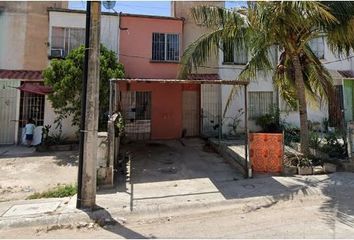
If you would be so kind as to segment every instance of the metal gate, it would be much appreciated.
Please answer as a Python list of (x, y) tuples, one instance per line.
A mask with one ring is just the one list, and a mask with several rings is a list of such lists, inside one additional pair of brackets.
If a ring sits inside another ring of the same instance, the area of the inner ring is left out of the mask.
[(145, 91), (122, 91), (120, 95), (121, 109), (125, 123), (125, 133), (127, 138), (133, 140), (147, 140), (151, 138), (151, 92)]
[(200, 120), (199, 113), (199, 91), (188, 91), (184, 90), (182, 93), (182, 115), (183, 135), (189, 137), (194, 136), (198, 136), (199, 134), (199, 124)]
[(0, 124), (1, 128), (0, 133), (0, 144), (15, 144), (17, 140), (16, 136), (18, 131), (17, 124), (19, 109), (20, 91), (15, 88), (20, 87), (20, 81), (16, 80), (0, 80)]
[(43, 126), (44, 120), (44, 109), (45, 97), (46, 96), (37, 94), (25, 92), (21, 92), (21, 103), (20, 120), (22, 127), (26, 122), (29, 118), (32, 118), (36, 126)]
[(201, 132), (203, 136), (210, 137), (216, 137), (219, 135), (221, 124), (221, 106), (220, 108), (221, 102), (221, 85), (205, 84), (201, 84), (201, 119), (202, 117), (201, 124), (202, 124), (201, 128)]

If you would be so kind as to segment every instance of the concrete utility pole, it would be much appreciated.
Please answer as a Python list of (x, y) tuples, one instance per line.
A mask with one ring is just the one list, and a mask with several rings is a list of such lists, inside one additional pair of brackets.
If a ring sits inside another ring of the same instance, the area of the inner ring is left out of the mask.
[(82, 114), (84, 114), (84, 118), (81, 125), (85, 128), (81, 128), (82, 136), (80, 140), (82, 145), (80, 151), (79, 172), (77, 208), (92, 208), (95, 206), (96, 194), (96, 172), (97, 150), (98, 114), (99, 116), (99, 67), (100, 45), (100, 30), (101, 8), (101, 1), (94, 1), (90, 2), (87, 2), (88, 8), (87, 10), (89, 15), (86, 20), (89, 20), (89, 25), (87, 22), (86, 26), (89, 26), (89, 38), (87, 42), (89, 46), (88, 51), (88, 57), (85, 62), (89, 65), (85, 66), (87, 73), (87, 85), (85, 83), (83, 89), (86, 85), (86, 91), (84, 90), (86, 98), (83, 102)]

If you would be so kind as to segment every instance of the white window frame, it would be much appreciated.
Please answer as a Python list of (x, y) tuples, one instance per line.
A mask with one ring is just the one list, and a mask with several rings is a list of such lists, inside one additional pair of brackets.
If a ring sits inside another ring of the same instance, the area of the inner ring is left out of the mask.
[[(50, 50), (52, 50), (53, 48), (52, 40), (53, 36), (53, 29), (56, 28), (60, 28), (64, 29), (64, 36), (62, 40), (63, 46), (64, 56), (67, 56), (72, 49), (70, 49), (70, 31), (73, 29), (80, 30), (84, 30), (85, 32), (85, 28), (75, 27), (56, 26), (51, 26), (50, 44)], [(65, 42), (68, 37), (67, 47), (65, 43)], [(85, 38), (83, 43), (84, 44), (85, 42)], [(54, 49), (58, 49), (55, 47), (54, 47)]]
[[(181, 45), (180, 44), (181, 40), (180, 39), (180, 34), (178, 33), (169, 33), (153, 32), (152, 35), (152, 54), (151, 61), (162, 62), (179, 62), (180, 60)], [(154, 47), (153, 49), (154, 44), (153, 40), (154, 38), (154, 34), (164, 34), (164, 58), (163, 60), (159, 59), (153, 59), (154, 53)], [(169, 35), (173, 35), (177, 36), (178, 42), (178, 59), (176, 60), (171, 60), (167, 59), (168, 57), (167, 40), (167, 36)]]

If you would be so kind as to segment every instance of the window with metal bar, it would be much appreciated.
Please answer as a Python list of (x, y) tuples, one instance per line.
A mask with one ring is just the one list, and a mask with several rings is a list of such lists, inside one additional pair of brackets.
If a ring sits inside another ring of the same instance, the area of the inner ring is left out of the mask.
[(151, 92), (136, 92), (136, 103), (135, 101), (136, 107), (136, 120), (150, 120), (151, 118)]
[(51, 56), (54, 53), (60, 52), (58, 56), (64, 57), (65, 56), (73, 49), (74, 49), (85, 43), (85, 29), (83, 28), (72, 28), (56, 27), (52, 27), (51, 42)]
[(36, 126), (43, 126), (44, 122), (44, 109), (45, 99), (44, 95), (40, 95), (32, 93), (22, 92), (21, 93), (21, 98), (20, 105), (21, 103), (20, 119), (20, 123), (24, 123), (30, 118), (34, 120)]
[(179, 61), (179, 34), (173, 34), (157, 33), (153, 33), (152, 38), (152, 60), (159, 61)]
[(235, 44), (231, 42), (227, 43), (224, 43), (223, 48), (223, 63), (226, 64), (232, 64), (243, 65), (247, 64), (248, 60), (248, 51), (246, 47), (244, 46), (235, 46)]
[(270, 113), (273, 106), (273, 92), (271, 91), (250, 91), (248, 92), (249, 106), (248, 105), (249, 113), (249, 117), (250, 119), (254, 119), (268, 113)]

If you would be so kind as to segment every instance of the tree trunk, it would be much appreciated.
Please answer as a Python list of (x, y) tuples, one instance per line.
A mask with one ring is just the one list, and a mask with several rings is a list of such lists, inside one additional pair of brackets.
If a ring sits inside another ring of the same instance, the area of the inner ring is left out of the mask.
[(305, 92), (305, 87), (302, 70), (299, 57), (298, 55), (294, 55), (293, 58), (292, 57), (295, 73), (295, 80), (297, 96), (299, 105), (300, 125), (300, 137), (301, 151), (304, 155), (308, 155), (309, 153), (309, 131), (308, 127), (307, 110), (307, 106)]

